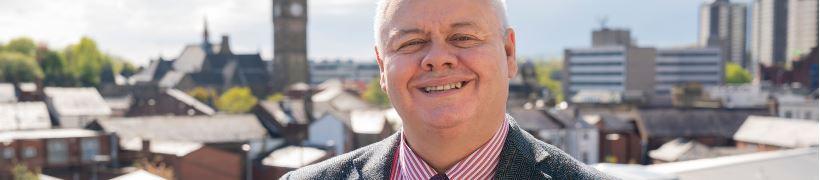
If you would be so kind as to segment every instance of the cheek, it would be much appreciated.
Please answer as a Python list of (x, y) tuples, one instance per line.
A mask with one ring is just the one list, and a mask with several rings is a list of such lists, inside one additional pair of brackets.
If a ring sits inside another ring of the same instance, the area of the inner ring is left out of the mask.
[(387, 86), (388, 91), (399, 92), (408, 87), (408, 83), (412, 76), (415, 68), (415, 66), (411, 64), (411, 60), (401, 59), (392, 59), (385, 65), (387, 82), (388, 88)]

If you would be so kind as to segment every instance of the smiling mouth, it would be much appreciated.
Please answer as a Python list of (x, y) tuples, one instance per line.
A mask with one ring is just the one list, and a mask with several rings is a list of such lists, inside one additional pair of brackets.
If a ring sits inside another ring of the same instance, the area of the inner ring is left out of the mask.
[(442, 85), (423, 87), (424, 88), (419, 88), (420, 90), (426, 93), (437, 93), (455, 89), (460, 89), (465, 86), (470, 82), (468, 81), (462, 81), (458, 82), (455, 82)]

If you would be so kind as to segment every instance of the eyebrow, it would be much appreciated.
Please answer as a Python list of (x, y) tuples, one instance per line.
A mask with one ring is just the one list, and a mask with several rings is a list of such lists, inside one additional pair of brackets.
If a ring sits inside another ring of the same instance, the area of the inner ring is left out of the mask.
[[(395, 39), (396, 39), (409, 34), (422, 34), (426, 33), (422, 30), (418, 28), (412, 28), (410, 29), (402, 29), (397, 32), (393, 35), (389, 35), (389, 43)], [(470, 28), (470, 27), (474, 28), (478, 28), (478, 27), (475, 23), (471, 22), (457, 22), (451, 24), (450, 27), (454, 29), (457, 28)]]

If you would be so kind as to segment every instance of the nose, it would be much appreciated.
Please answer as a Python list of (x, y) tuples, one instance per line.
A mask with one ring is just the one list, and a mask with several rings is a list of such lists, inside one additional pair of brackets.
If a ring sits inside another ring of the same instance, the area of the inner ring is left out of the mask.
[(441, 45), (441, 43), (433, 43), (432, 46), (422, 61), (421, 65), (423, 66), (422, 69), (433, 72), (434, 71), (441, 71), (454, 68), (458, 65), (456, 56), (453, 53), (446, 45)]

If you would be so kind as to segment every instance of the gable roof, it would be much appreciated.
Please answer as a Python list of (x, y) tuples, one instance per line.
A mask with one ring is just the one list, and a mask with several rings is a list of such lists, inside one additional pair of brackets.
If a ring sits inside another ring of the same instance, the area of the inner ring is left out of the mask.
[(17, 103), (0, 103), (0, 131), (7, 130), (39, 129), (49, 129), (52, 125), (46, 104), (42, 102), (19, 102)]
[(764, 115), (769, 113), (768, 110), (762, 109), (689, 109), (667, 108), (655, 108), (653, 109), (640, 109), (638, 121), (638, 125), (644, 130), (647, 137), (684, 137), (707, 136), (714, 136), (726, 138), (731, 138), (749, 115)]
[(182, 102), (207, 115), (213, 115), (215, 114), (215, 110), (209, 106), (205, 104), (185, 93), (176, 89), (170, 89), (166, 90), (166, 93), (170, 96)]
[(98, 91), (94, 88), (75, 88), (53, 87), (46, 87), (44, 91), (47, 98), (48, 105), (60, 116), (108, 116), (111, 114), (111, 110)]
[(738, 141), (792, 148), (815, 146), (818, 146), (818, 125), (817, 121), (781, 118), (774, 117), (754, 116), (750, 116), (746, 121), (733, 136), (734, 140)]
[(209, 143), (242, 142), (257, 139), (262, 139), (267, 137), (267, 132), (254, 115), (215, 115), (213, 116), (155, 116), (123, 118), (115, 118), (108, 120), (99, 120), (95, 122), (105, 131), (116, 133), (124, 141), (136, 138), (155, 140)]
[(282, 167), (293, 168), (297, 168), (309, 165), (318, 161), (324, 157), (328, 154), (326, 151), (319, 149), (310, 147), (288, 146), (289, 147), (282, 148), (273, 152), (262, 160), (262, 164), (267, 166)]

